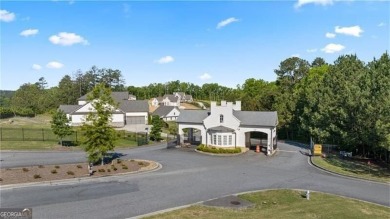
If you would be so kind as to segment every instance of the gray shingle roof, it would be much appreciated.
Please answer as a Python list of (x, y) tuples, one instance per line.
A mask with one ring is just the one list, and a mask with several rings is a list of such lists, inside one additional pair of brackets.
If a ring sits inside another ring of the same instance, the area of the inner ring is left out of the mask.
[(153, 115), (157, 115), (161, 117), (165, 117), (168, 114), (175, 108), (177, 109), (177, 107), (173, 106), (161, 106), (157, 108), (153, 113)]
[(177, 122), (190, 123), (203, 123), (203, 120), (208, 117), (208, 113), (211, 111), (203, 110), (181, 110), (180, 113), (179, 118), (178, 116)]
[(224, 126), (216, 126), (218, 127), (214, 127), (207, 129), (211, 131), (222, 132), (232, 132), (235, 130)]
[(266, 126), (276, 126), (278, 121), (277, 115), (277, 111), (233, 111), (233, 115), (238, 119), (241, 121), (241, 125), (247, 125)]
[(119, 104), (119, 109), (125, 112), (149, 112), (149, 105), (147, 100), (136, 100), (132, 101), (121, 101)]
[(176, 97), (173, 95), (164, 95), (163, 98), (164, 100), (166, 97), (172, 102), (177, 102), (178, 101), (178, 97)]
[(66, 114), (67, 114), (71, 113), (75, 111), (81, 107), (83, 106), (81, 105), (60, 105), (59, 108), (59, 110), (61, 110)]

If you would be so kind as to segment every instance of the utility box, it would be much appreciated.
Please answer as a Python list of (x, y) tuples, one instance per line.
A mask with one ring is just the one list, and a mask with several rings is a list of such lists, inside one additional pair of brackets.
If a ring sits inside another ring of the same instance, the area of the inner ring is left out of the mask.
[(315, 156), (319, 155), (320, 157), (322, 154), (322, 145), (320, 144), (315, 144), (313, 148), (313, 155)]

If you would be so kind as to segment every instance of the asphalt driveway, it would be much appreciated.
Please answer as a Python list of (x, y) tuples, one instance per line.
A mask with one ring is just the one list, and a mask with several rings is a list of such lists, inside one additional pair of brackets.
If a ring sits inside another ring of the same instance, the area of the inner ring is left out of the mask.
[[(263, 154), (257, 154), (252, 151), (242, 155), (231, 157), (219, 157), (204, 155), (185, 149), (166, 149), (164, 145), (144, 147), (128, 150), (119, 151), (127, 158), (131, 158), (155, 160), (163, 165), (162, 169), (156, 172), (110, 178), (102, 178), (92, 182), (73, 183), (68, 185), (39, 186), (1, 190), (1, 207), (32, 207), (34, 218), (125, 218), (144, 214), (168, 208), (184, 205), (241, 192), (263, 189), (276, 188), (287, 188), (306, 189), (331, 193), (351, 197), (389, 206), (390, 188), (388, 184), (377, 183), (340, 177), (323, 172), (308, 164), (307, 157), (301, 153), (304, 149), (288, 144), (279, 143), (279, 150), (273, 157), (267, 157)], [(64, 163), (85, 161), (85, 156), (83, 152), (60, 152), (32, 153), (2, 153), (1, 168), (40, 163), (38, 162), (54, 163)]]

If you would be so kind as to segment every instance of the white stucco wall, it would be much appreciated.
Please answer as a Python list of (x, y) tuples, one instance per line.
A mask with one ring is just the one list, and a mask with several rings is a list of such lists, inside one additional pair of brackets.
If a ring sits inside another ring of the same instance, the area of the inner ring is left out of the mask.
[[(176, 118), (180, 115), (180, 111), (178, 109), (174, 108), (171, 112), (168, 113), (166, 117), (168, 118), (171, 117), (176, 117)], [(176, 120), (175, 118), (174, 120)]]
[[(233, 114), (233, 106), (230, 104), (225, 104), (221, 106), (216, 106), (216, 102), (212, 102), (211, 105), (211, 114), (203, 121), (206, 128), (208, 129), (214, 127), (220, 126), (224, 126), (235, 130), (239, 127), (240, 123), (240, 122)], [(220, 122), (220, 115), (223, 115), (223, 123)]]

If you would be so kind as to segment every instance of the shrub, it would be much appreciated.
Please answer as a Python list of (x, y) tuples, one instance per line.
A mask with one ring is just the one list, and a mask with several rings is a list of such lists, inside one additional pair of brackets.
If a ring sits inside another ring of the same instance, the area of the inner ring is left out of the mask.
[(105, 169), (99, 169), (98, 172), (102, 172), (101, 173), (105, 172)]
[(232, 148), (234, 149), (228, 148), (224, 148), (208, 147), (202, 144), (197, 147), (197, 150), (209, 153), (222, 154), (228, 154), (241, 153), (241, 148)]
[(107, 169), (107, 172), (111, 172), (111, 169)]
[(3, 181), (1, 177), (0, 179), (0, 182)]
[(135, 162), (135, 160), (131, 159), (130, 162)]
[(77, 165), (77, 168), (81, 169), (82, 167), (82, 165)]
[(76, 174), (72, 171), (67, 171), (67, 174), (70, 175), (74, 175)]
[(51, 170), (52, 175), (53, 174), (57, 174), (57, 170), (56, 169), (52, 169), (54, 170)]
[(32, 177), (34, 177), (34, 179), (37, 179), (42, 177), (38, 174), (36, 174)]
[(56, 164), (55, 168), (58, 169), (61, 167), (57, 165)]
[(27, 168), (22, 168), (23, 172), (28, 172), (30, 170)]
[(115, 171), (118, 169), (113, 165), (112, 164), (111, 169), (113, 169)]
[(122, 163), (122, 160), (118, 159), (117, 158), (117, 162), (118, 164)]
[(39, 165), (38, 168), (44, 168), (44, 166), (43, 165)]
[(139, 164), (137, 165), (139, 165), (143, 166), (145, 164), (141, 161), (137, 163)]
[(0, 107), (0, 119), (9, 118), (14, 116), (14, 115), (13, 111), (9, 108)]
[(124, 166), (123, 164), (122, 169), (128, 169), (128, 168), (125, 164)]

